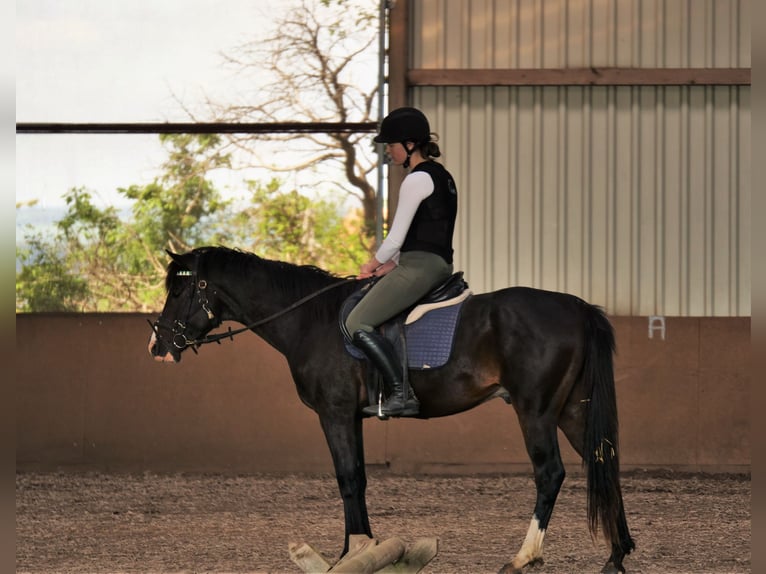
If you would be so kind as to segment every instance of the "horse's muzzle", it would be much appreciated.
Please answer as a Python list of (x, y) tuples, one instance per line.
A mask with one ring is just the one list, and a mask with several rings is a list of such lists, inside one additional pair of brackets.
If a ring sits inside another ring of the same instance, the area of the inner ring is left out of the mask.
[(149, 340), (148, 346), (148, 350), (156, 362), (175, 363), (179, 362), (179, 358), (176, 358), (168, 349), (164, 354), (160, 354), (159, 343), (155, 333), (152, 333)]

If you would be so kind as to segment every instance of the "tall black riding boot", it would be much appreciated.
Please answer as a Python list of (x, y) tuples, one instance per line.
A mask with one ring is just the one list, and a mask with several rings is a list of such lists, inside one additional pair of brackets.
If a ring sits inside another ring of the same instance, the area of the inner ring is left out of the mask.
[(378, 333), (358, 330), (354, 333), (353, 340), (354, 345), (361, 349), (382, 375), (387, 386), (392, 389), (391, 396), (381, 405), (371, 405), (362, 409), (365, 413), (384, 417), (409, 416), (417, 415), (419, 411), (419, 402), (412, 392), (409, 386), (405, 384), (401, 366), (392, 344)]

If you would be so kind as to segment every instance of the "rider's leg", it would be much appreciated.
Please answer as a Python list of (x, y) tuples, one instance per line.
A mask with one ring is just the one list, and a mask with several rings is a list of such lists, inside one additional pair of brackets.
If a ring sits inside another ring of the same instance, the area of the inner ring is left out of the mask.
[[(405, 409), (400, 405), (408, 405), (407, 411), (414, 410), (413, 400), (407, 400), (412, 391), (407, 389), (402, 374), (402, 367), (392, 346), (383, 337), (357, 337), (358, 332), (374, 333), (376, 327), (410, 307), (435, 286), (447, 279), (452, 274), (452, 265), (445, 262), (440, 256), (430, 253), (417, 251), (402, 253), (398, 266), (377, 281), (351, 312), (346, 320), (347, 331), (354, 336), (354, 344), (364, 352), (381, 372), (393, 390), (393, 403), (387, 405), (388, 410), (392, 412)], [(366, 411), (378, 415), (378, 407), (374, 406), (374, 412)]]

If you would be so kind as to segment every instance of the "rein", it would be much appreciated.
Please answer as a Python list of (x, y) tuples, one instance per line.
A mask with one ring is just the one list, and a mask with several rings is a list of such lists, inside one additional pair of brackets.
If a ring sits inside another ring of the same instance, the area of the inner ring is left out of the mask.
[[(274, 320), (290, 312), (316, 297), (330, 290), (338, 287), (347, 283), (354, 276), (349, 276), (330, 284), (296, 301), (287, 307), (273, 314), (233, 331), (230, 326), (227, 332), (207, 335), (199, 339), (190, 340), (183, 336), (184, 345), (173, 344), (178, 348), (191, 347), (193, 349), (201, 345), (216, 342), (220, 344), (220, 340), (229, 339), (233, 340), (234, 336), (250, 330)], [(203, 307), (210, 318), (211, 312), (207, 309), (204, 303)], [(153, 330), (156, 328), (152, 325)]]

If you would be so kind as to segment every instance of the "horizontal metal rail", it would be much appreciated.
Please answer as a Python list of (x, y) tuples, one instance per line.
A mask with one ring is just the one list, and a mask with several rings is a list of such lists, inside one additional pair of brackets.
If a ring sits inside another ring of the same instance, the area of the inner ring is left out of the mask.
[(141, 122), (95, 123), (37, 122), (20, 122), (16, 124), (16, 134), (60, 134), (75, 133), (98, 134), (173, 134), (186, 133), (193, 134), (238, 133), (250, 134), (267, 133), (337, 133), (376, 132), (377, 122), (289, 122), (263, 123), (187, 122)]

